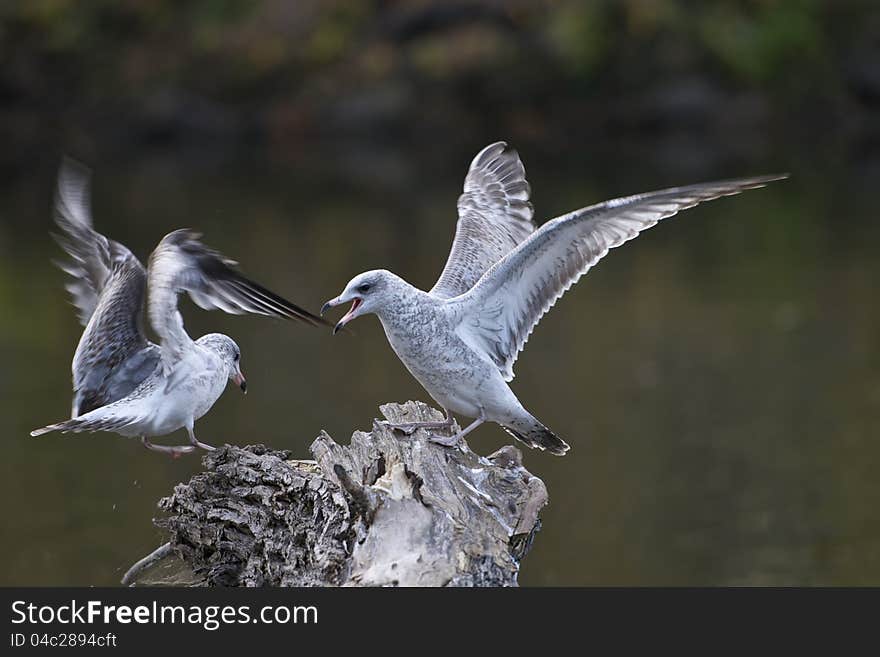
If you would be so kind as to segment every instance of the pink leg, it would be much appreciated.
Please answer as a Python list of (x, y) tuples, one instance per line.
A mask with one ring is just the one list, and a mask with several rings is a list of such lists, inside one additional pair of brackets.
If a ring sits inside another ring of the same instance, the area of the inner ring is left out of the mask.
[(212, 446), (202, 442), (198, 441), (194, 434), (193, 426), (188, 426), (187, 430), (190, 440), (192, 446), (197, 447), (204, 449), (208, 451), (213, 451), (215, 448)]
[(155, 451), (168, 454), (173, 458), (178, 458), (183, 454), (191, 452), (195, 450), (195, 445), (175, 446), (170, 446), (155, 444), (150, 441), (144, 436), (142, 436), (141, 441), (144, 446), (149, 449)]
[(483, 418), (478, 418), (465, 428), (453, 436), (449, 437), (445, 436), (437, 436), (436, 434), (432, 434), (430, 438), (432, 442), (449, 447), (454, 447), (458, 446), (462, 439), (468, 434), (484, 422)]

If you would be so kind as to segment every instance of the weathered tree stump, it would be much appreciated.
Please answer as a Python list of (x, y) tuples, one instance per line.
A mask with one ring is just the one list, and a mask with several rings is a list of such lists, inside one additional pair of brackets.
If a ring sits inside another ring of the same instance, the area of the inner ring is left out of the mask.
[[(165, 514), (153, 522), (169, 534), (169, 542), (130, 569), (122, 583), (149, 585), (296, 586), (516, 586), (519, 564), (541, 524), (537, 513), (549, 501), (545, 485), (522, 466), (520, 450), (509, 445), (486, 457), (480, 457), (465, 445), (455, 450), (434, 444), (423, 429), (406, 436), (377, 420), (370, 432), (355, 431), (348, 446), (339, 445), (323, 431), (311, 446), (314, 461), (290, 459), (290, 453), (257, 445), (241, 448), (228, 445), (204, 456), (205, 471), (176, 486), (173, 494), (158, 503)], [(417, 402), (381, 406), (383, 416), (394, 423), (443, 419), (439, 411)]]

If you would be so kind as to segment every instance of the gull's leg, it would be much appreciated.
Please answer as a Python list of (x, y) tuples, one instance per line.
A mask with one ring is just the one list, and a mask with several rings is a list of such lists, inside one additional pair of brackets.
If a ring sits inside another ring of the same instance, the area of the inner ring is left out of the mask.
[(445, 419), (437, 421), (425, 421), (402, 423), (394, 423), (387, 420), (378, 421), (382, 424), (393, 430), (400, 431), (408, 435), (410, 435), (419, 429), (451, 429), (454, 423), (454, 419), (450, 411), (444, 408)]
[(486, 421), (482, 418), (477, 418), (468, 426), (453, 436), (439, 436), (433, 433), (430, 437), (430, 440), (435, 443), (448, 447), (456, 447), (466, 435)]
[(210, 451), (216, 450), (213, 446), (200, 442), (195, 436), (193, 427), (192, 423), (186, 426), (191, 444), (193, 448), (197, 447)]
[(144, 446), (149, 449), (155, 451), (168, 454), (172, 456), (172, 458), (178, 458), (183, 454), (194, 451), (195, 446), (191, 445), (177, 446), (170, 446), (155, 444), (148, 440), (146, 436), (141, 436), (141, 441)]

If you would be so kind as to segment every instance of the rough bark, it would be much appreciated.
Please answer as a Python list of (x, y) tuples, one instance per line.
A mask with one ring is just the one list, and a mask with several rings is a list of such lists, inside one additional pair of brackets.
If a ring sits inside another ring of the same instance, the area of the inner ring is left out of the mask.
[[(126, 575), (125, 583), (179, 585), (271, 586), (515, 586), (520, 563), (540, 525), (538, 514), (549, 498), (544, 483), (522, 467), (520, 450), (508, 445), (487, 457), (479, 457), (464, 444), (455, 450), (432, 443), (423, 428), (407, 436), (376, 420), (370, 432), (355, 431), (348, 446), (339, 445), (323, 431), (311, 446), (313, 461), (290, 459), (290, 453), (256, 445), (242, 448), (228, 445), (203, 457), (205, 469), (158, 503), (164, 514), (153, 522), (169, 534), (169, 542)], [(380, 409), (387, 420), (397, 423), (443, 419), (440, 412), (416, 401), (401, 405), (387, 404)]]

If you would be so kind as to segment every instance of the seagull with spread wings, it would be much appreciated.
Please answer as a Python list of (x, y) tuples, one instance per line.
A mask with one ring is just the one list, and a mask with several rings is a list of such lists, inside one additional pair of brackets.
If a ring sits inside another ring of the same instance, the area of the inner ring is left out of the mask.
[(519, 155), (502, 141), (484, 148), (472, 161), (458, 204), (458, 223), (449, 258), (437, 283), (426, 293), (386, 270), (369, 271), (352, 278), (340, 295), (325, 304), (321, 314), (330, 307), (352, 302), (351, 308), (337, 324), (334, 333), (356, 317), (370, 313), (377, 314), (393, 349), (404, 365), (446, 413), (445, 421), (394, 425), (405, 432), (453, 427), (452, 412), (475, 420), (453, 436), (432, 436), (436, 442), (452, 446), (483, 422), (492, 421), (529, 446), (562, 456), (570, 447), (525, 409), (508, 385), (514, 377), (513, 366), (536, 324), (561, 296), (614, 247), (632, 239), (661, 220), (706, 201), (760, 187), (788, 176), (774, 175), (691, 185), (619, 198), (576, 210), (538, 226), (534, 223), (529, 187)]
[[(198, 448), (213, 449), (195, 438), (193, 423), (207, 413), (222, 393), (230, 378), (245, 392), (247, 383), (240, 370), (240, 349), (230, 337), (215, 332), (194, 340), (186, 332), (177, 306), (179, 293), (185, 292), (203, 309), (219, 309), (232, 314), (248, 313), (299, 320), (317, 327), (324, 321), (238, 273), (236, 263), (199, 242), (200, 235), (185, 228), (166, 235), (150, 256), (147, 269), (125, 246), (104, 236), (93, 229), (88, 199), (89, 171), (69, 159), (61, 167), (56, 200), (57, 239), (72, 260), (59, 265), (71, 276), (67, 286), (85, 329), (74, 355), (72, 366), (74, 395), (70, 419), (31, 432), (32, 437), (53, 431), (72, 432), (111, 431), (128, 437), (140, 437), (145, 447), (177, 456)], [(191, 443), (177, 447), (151, 443), (149, 437), (165, 435), (185, 427)], [(159, 344), (147, 340), (142, 322), (145, 303), (150, 324), (159, 338)]]

